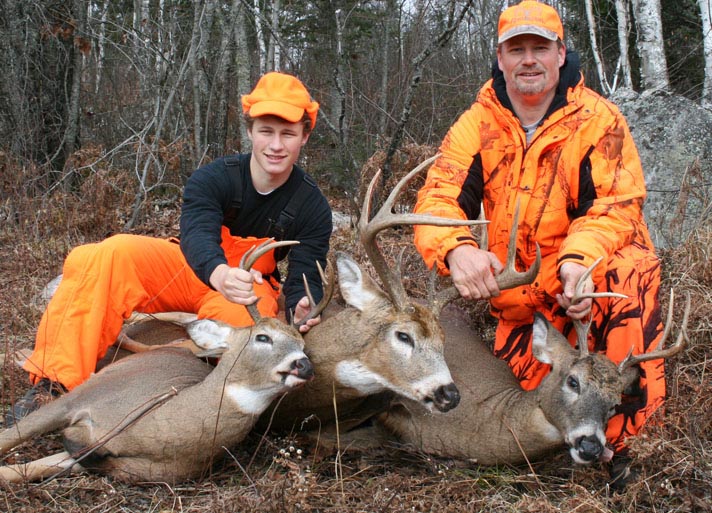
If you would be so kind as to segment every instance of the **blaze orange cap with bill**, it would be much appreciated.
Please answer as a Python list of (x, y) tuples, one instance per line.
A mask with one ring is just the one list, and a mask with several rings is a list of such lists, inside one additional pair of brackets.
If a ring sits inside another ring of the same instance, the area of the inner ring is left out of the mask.
[(500, 16), (498, 27), (498, 45), (511, 38), (523, 34), (532, 34), (540, 36), (552, 41), (563, 40), (564, 32), (561, 20), (556, 10), (551, 6), (532, 0), (525, 0), (504, 10)]
[(293, 76), (278, 72), (269, 72), (262, 76), (251, 93), (242, 96), (242, 103), (243, 111), (253, 117), (258, 117), (266, 115), (274, 115), (293, 123), (300, 121), (306, 112), (311, 121), (311, 129), (315, 127), (319, 104), (311, 99), (310, 94), (300, 80)]

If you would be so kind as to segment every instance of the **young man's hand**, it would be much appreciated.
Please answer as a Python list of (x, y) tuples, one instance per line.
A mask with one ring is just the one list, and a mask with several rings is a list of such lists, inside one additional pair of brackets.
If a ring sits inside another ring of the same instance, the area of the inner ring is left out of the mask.
[(215, 268), (210, 277), (210, 284), (227, 299), (232, 302), (243, 305), (248, 305), (254, 303), (258, 298), (254, 292), (253, 283), (263, 284), (263, 279), (261, 273), (256, 270), (247, 271), (236, 267), (231, 267), (226, 264), (221, 264)]
[[(310, 302), (307, 296), (303, 296), (297, 304), (295, 310), (293, 317), (293, 322), (296, 324), (308, 314), (310, 310)], [(299, 327), (300, 333), (306, 333), (314, 326), (320, 323), (321, 319), (319, 315), (317, 317), (310, 319), (303, 325)]]

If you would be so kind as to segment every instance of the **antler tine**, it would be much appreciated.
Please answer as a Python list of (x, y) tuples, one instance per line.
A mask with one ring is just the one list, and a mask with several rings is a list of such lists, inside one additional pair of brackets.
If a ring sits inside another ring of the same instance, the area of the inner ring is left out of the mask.
[(460, 296), (455, 286), (451, 286), (436, 292), (437, 278), (438, 274), (436, 265), (433, 265), (430, 274), (427, 293), (428, 299), (428, 303), (434, 315), (438, 317), (443, 307)]
[[(247, 251), (243, 255), (239, 264), (239, 267), (244, 270), (249, 271), (258, 259), (269, 251), (280, 247), (299, 244), (299, 241), (275, 241), (271, 238), (256, 246), (254, 246)], [(257, 323), (262, 317), (257, 308), (258, 300), (248, 305), (245, 306), (254, 322)]]
[(381, 175), (381, 170), (377, 171), (372, 179), (366, 192), (359, 222), (359, 234), (361, 242), (376, 272), (380, 277), (384, 287), (398, 309), (403, 309), (407, 304), (407, 296), (400, 277), (391, 270), (379, 250), (375, 240), (377, 234), (384, 229), (397, 225), (413, 225), (418, 224), (440, 226), (471, 226), (484, 223), (480, 220), (461, 220), (444, 218), (425, 214), (395, 214), (391, 212), (396, 199), (406, 185), (420, 172), (441, 155), (437, 154), (420, 164), (400, 180), (395, 186), (377, 213), (369, 221), (373, 191), (377, 182)]
[(314, 318), (320, 315), (326, 307), (332, 298), (335, 286), (333, 278), (333, 264), (328, 259), (327, 264), (327, 270), (328, 278), (318, 260), (316, 264), (321, 279), (323, 290), (323, 296), (320, 302), (316, 305), (312, 295), (306, 276), (302, 275), (306, 294), (309, 300), (311, 307), (307, 315), (297, 323), (293, 323), (296, 329), (303, 325), (309, 320)]
[(510, 231), (510, 235), (507, 253), (507, 261), (504, 270), (495, 277), (497, 283), (500, 290), (504, 290), (527, 284), (533, 282), (539, 271), (541, 263), (541, 251), (538, 243), (536, 243), (536, 256), (534, 262), (527, 271), (521, 272), (517, 271), (515, 266), (516, 254), (516, 245), (518, 230), (520, 203), (519, 198), (516, 203), (512, 227)]
[(633, 356), (632, 353), (632, 348), (625, 359), (619, 365), (619, 372), (623, 372), (627, 368), (639, 363), (655, 359), (666, 359), (682, 351), (688, 341), (687, 327), (691, 306), (691, 297), (688, 291), (686, 294), (686, 304), (681, 325), (680, 332), (674, 344), (666, 349), (662, 349), (672, 329), (672, 321), (674, 302), (674, 292), (671, 288), (668, 313), (663, 334), (654, 351)]
[[(572, 302), (575, 304), (586, 298), (591, 298), (591, 299), (607, 297), (614, 298), (628, 298), (624, 294), (609, 292), (602, 292), (596, 293), (594, 292), (584, 293), (583, 290), (592, 273), (595, 268), (604, 258), (599, 256), (586, 270), (580, 277), (576, 285)], [(589, 354), (588, 347), (588, 332), (590, 328), (590, 322), (584, 322), (581, 320), (573, 320), (574, 327), (577, 334), (577, 343), (579, 348), (580, 356), (584, 357)]]

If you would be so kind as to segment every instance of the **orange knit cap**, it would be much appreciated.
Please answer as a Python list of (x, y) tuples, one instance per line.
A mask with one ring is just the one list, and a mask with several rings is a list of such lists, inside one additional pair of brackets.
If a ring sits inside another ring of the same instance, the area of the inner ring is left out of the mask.
[(552, 41), (563, 40), (564, 32), (561, 20), (556, 10), (551, 6), (532, 0), (525, 0), (520, 3), (504, 10), (499, 18), (498, 31), (498, 45), (511, 38), (523, 34), (533, 34), (543, 37)]
[(243, 111), (253, 117), (268, 115), (274, 115), (294, 124), (301, 120), (305, 112), (309, 115), (313, 129), (315, 125), (319, 106), (317, 102), (311, 100), (310, 94), (300, 80), (293, 76), (277, 72), (269, 72), (262, 76), (251, 93), (242, 96)]

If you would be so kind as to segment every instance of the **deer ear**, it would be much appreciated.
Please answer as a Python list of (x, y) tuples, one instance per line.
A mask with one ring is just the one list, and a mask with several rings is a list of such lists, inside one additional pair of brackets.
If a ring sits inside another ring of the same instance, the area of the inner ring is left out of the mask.
[(203, 319), (192, 322), (186, 326), (186, 330), (191, 339), (197, 346), (211, 354), (219, 354), (225, 351), (228, 347), (228, 338), (234, 330), (231, 326), (211, 319)]
[(549, 364), (553, 363), (550, 348), (548, 345), (549, 331), (551, 327), (549, 323), (543, 315), (538, 312), (534, 313), (534, 321), (532, 327), (532, 354), (540, 362)]
[(532, 328), (532, 354), (540, 362), (552, 365), (569, 355), (572, 349), (565, 337), (556, 329), (550, 323), (541, 313), (537, 312), (534, 315), (534, 320)]
[(342, 297), (343, 297), (347, 304), (356, 308), (361, 311), (369, 305), (377, 301), (382, 301), (385, 297), (384, 293), (367, 274), (365, 274), (355, 261), (350, 257), (344, 253), (339, 252), (337, 256), (338, 279)]

